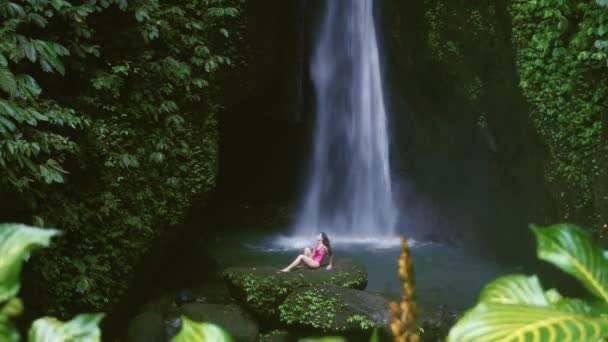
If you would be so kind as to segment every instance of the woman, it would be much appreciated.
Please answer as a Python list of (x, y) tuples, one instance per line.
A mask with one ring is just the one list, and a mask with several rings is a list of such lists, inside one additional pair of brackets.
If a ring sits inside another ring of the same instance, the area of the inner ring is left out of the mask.
[(281, 270), (280, 272), (289, 272), (303, 262), (305, 264), (310, 268), (319, 268), (326, 253), (329, 255), (329, 263), (326, 269), (331, 270), (333, 266), (333, 255), (329, 239), (325, 233), (321, 232), (317, 237), (317, 244), (313, 252), (308, 248), (305, 249), (304, 254), (299, 255), (289, 266)]

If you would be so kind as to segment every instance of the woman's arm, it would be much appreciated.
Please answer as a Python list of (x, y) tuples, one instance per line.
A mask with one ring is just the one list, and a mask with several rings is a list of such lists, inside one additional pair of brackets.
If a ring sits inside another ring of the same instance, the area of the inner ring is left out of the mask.
[(333, 255), (330, 255), (330, 258), (328, 266), (326, 268), (327, 270), (331, 270), (333, 266)]

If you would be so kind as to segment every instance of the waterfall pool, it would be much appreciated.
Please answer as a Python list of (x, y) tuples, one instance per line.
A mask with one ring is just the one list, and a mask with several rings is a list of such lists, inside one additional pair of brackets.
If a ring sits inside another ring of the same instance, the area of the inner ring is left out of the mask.
[[(434, 243), (411, 242), (411, 251), (414, 261), (418, 301), (422, 307), (432, 308), (444, 305), (451, 309), (462, 310), (472, 306), (475, 302), (480, 291), (485, 284), (499, 276), (511, 271), (485, 259), (455, 248)], [(277, 243), (277, 236), (253, 232), (245, 233), (241, 232), (237, 235), (232, 234), (216, 236), (215, 241), (211, 246), (210, 253), (215, 257), (222, 268), (234, 266), (276, 266), (278, 270), (288, 264), (301, 252), (301, 248), (291, 248)], [(364, 265), (369, 275), (368, 291), (382, 293), (393, 298), (399, 298), (401, 291), (401, 285), (397, 275), (397, 259), (400, 252), (398, 241), (390, 247), (385, 244), (375, 248), (373, 244), (351, 243), (333, 243), (335, 258), (349, 258), (354, 259)], [(318, 272), (328, 272), (323, 268)]]

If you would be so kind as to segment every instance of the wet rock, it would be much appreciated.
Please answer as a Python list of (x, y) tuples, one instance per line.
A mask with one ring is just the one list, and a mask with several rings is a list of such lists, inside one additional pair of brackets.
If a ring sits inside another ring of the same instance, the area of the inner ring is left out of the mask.
[(460, 316), (460, 313), (445, 306), (441, 305), (423, 318), (421, 324), (423, 332), (420, 334), (424, 341), (434, 342), (437, 341), (445, 341), (446, 338), (451, 328), (457, 321)]
[(187, 289), (182, 289), (175, 297), (174, 302), (179, 306), (185, 303), (189, 303), (194, 302), (196, 298), (194, 296), (191, 290)]
[(224, 275), (231, 293), (236, 300), (262, 319), (278, 319), (278, 308), (293, 290), (300, 288), (318, 285), (333, 285), (341, 287), (364, 290), (367, 285), (368, 277), (366, 270), (360, 265), (349, 259), (339, 259), (334, 262), (334, 268), (329, 272), (324, 268), (315, 269), (301, 268), (288, 273), (276, 273), (280, 268), (265, 267), (231, 268), (224, 271)]
[(153, 312), (143, 312), (132, 319), (127, 330), (126, 341), (129, 342), (162, 342), (166, 341), (165, 328), (164, 322), (162, 317), (159, 313)]
[(279, 308), (280, 314), (280, 320), (291, 328), (318, 333), (318, 332), (348, 336), (357, 336), (362, 337), (369, 336), (376, 327), (387, 332), (390, 325), (389, 300), (379, 295), (364, 291), (334, 286), (323, 285), (297, 289), (290, 294)]
[(248, 342), (251, 341), (257, 341), (259, 330), (258, 324), (251, 315), (240, 307), (234, 304), (223, 305), (219, 304), (210, 304), (191, 303), (181, 306), (176, 313), (179, 316), (183, 315), (194, 321), (210, 323), (215, 324), (221, 327), (236, 341)]

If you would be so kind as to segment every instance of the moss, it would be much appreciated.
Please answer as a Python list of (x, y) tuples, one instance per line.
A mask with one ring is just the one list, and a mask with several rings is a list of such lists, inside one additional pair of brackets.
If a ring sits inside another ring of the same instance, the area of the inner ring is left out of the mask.
[(314, 328), (320, 329), (324, 331), (328, 331), (333, 326), (336, 315), (336, 300), (333, 298), (328, 298), (326, 289), (322, 288), (308, 288), (297, 296), (290, 297), (286, 302), (279, 307), (280, 313), (281, 321), (288, 324), (292, 324), (298, 322), (306, 322)]
[(354, 336), (369, 334), (374, 328), (388, 329), (389, 322), (388, 301), (380, 296), (363, 291), (327, 285), (298, 289), (293, 291), (279, 308), (281, 322), (295, 329), (313, 330), (308, 333), (335, 333)]
[(367, 330), (372, 329), (376, 327), (376, 323), (373, 321), (362, 315), (358, 314), (351, 314), (347, 319), (347, 323), (352, 323), (359, 324), (362, 330)]
[(273, 330), (265, 333), (261, 333), (258, 337), (258, 341), (261, 342), (278, 342), (291, 341), (291, 336), (289, 332), (280, 330)]
[(367, 284), (367, 273), (364, 268), (346, 259), (336, 261), (333, 270), (329, 272), (322, 270), (310, 270), (306, 269), (285, 273), (277, 274), (275, 268), (233, 268), (225, 270), (224, 276), (234, 297), (242, 302), (257, 315), (267, 318), (278, 317), (278, 308), (293, 290), (314, 285), (332, 285), (356, 289), (364, 289)]

